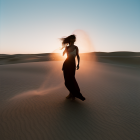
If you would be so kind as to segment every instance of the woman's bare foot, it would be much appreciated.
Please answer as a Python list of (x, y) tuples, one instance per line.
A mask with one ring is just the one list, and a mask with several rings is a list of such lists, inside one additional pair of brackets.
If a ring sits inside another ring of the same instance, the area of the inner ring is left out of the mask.
[(75, 96), (73, 96), (70, 92), (69, 95), (65, 98), (68, 99), (75, 100)]
[(72, 94), (70, 92), (68, 96), (66, 96), (66, 99), (68, 99), (72, 98)]

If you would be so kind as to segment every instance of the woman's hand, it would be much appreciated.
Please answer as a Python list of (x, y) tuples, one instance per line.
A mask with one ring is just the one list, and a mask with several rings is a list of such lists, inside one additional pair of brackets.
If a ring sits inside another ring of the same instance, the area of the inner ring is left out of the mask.
[(79, 68), (79, 63), (77, 66), (77, 71)]

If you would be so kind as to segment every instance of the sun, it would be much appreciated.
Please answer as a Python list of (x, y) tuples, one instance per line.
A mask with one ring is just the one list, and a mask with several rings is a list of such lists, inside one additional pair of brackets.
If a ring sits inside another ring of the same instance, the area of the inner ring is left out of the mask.
[(65, 53), (63, 57), (63, 52), (61, 52), (60, 54), (65, 60), (67, 58), (67, 54)]
[(67, 54), (66, 52), (63, 56), (63, 51), (65, 50), (58, 50), (57, 52), (60, 56), (61, 58), (66, 59), (67, 58)]
[(67, 54), (65, 53), (63, 57), (66, 58), (67, 58)]

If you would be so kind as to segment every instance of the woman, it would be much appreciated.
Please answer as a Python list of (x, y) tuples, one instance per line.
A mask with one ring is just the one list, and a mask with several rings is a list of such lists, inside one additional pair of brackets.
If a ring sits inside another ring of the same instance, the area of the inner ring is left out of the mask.
[[(85, 96), (84, 98), (80, 92), (80, 89), (75, 78), (75, 72), (77, 67), (77, 71), (79, 68), (79, 61), (80, 63), (79, 51), (78, 47), (74, 45), (75, 40), (76, 42), (76, 37), (75, 35), (71, 35), (69, 36), (65, 38), (61, 38), (62, 42), (62, 46), (69, 44), (69, 46), (66, 46), (64, 51), (63, 54), (63, 56), (66, 52), (67, 53), (67, 57), (63, 64), (62, 68), (64, 77), (65, 83), (66, 88), (68, 89), (70, 93), (69, 94), (66, 98), (69, 99), (73, 99), (74, 101), (75, 97), (76, 97), (82, 100), (83, 101), (85, 100)], [(76, 65), (75, 58), (77, 56), (78, 63), (76, 68)]]

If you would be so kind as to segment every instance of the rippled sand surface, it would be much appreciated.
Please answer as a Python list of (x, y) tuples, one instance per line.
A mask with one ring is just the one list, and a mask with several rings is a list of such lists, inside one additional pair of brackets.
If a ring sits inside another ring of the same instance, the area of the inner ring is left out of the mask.
[(16, 64), (2, 65), (0, 67), (0, 140), (139, 140), (140, 138), (140, 71), (138, 68), (113, 65), (88, 61), (81, 62), (80, 69), (76, 73), (76, 78), (82, 93), (86, 98), (85, 102), (78, 99), (74, 101), (65, 98), (68, 94), (68, 92), (64, 85), (64, 81), (63, 74), (61, 69), (63, 61), (48, 61), (46, 62), (36, 62)]

